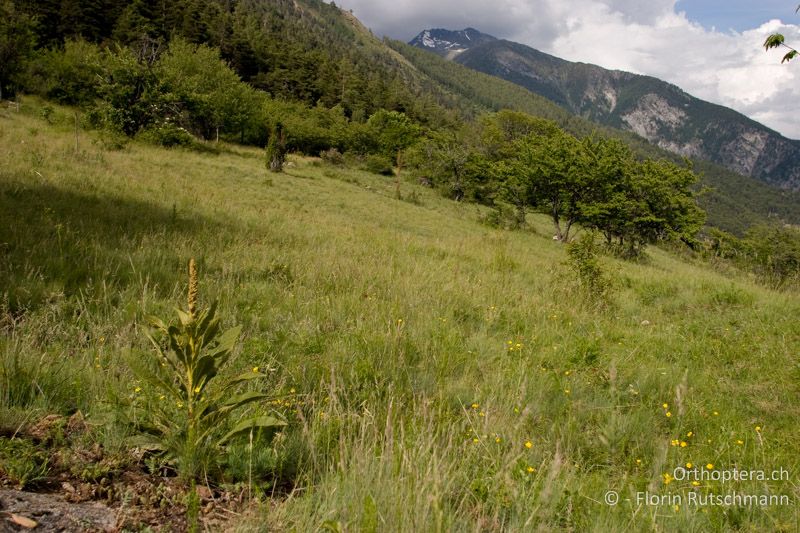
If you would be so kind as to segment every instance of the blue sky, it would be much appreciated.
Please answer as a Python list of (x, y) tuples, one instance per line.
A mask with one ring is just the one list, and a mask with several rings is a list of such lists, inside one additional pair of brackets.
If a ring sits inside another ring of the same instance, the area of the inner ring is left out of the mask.
[(781, 51), (764, 51), (763, 42), (770, 33), (780, 32), (786, 35), (786, 42), (800, 46), (800, 15), (794, 12), (799, 0), (491, 0), (336, 0), (337, 5), (350, 10), (377, 35), (408, 41), (421, 31), (430, 28), (462, 29), (472, 27), (497, 37), (515, 41), (568, 60), (595, 64), (608, 68), (655, 76), (678, 86), (696, 97), (732, 108), (792, 138), (800, 138), (800, 59), (781, 65)]
[(800, 15), (795, 16), (794, 12), (800, 0), (796, 3), (788, 2), (784, 0), (764, 0), (760, 1), (746, 0), (679, 0), (674, 8), (678, 11), (685, 11), (689, 19), (698, 22), (708, 29), (715, 28), (720, 31), (726, 31), (732, 29), (739, 32), (755, 28), (772, 19), (779, 18), (789, 22), (795, 19), (800, 22)]

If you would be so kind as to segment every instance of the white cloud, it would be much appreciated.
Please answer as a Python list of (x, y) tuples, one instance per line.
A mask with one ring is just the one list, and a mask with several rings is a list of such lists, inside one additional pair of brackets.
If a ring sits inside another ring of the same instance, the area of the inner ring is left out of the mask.
[(800, 26), (785, 24), (776, 19), (744, 32), (722, 32), (707, 29), (689, 20), (683, 12), (676, 12), (676, 0), (496, 0), (492, 2), (473, 0), (445, 0), (436, 2), (416, 0), (340, 0), (339, 5), (353, 9), (355, 14), (377, 34), (407, 40), (423, 29), (434, 27), (457, 29), (472, 26), (486, 33), (522, 43), (565, 59), (597, 64), (604, 67), (651, 75), (673, 83), (697, 97), (732, 108), (792, 138), (800, 138), (800, 90), (800, 58), (791, 64), (780, 64), (783, 51), (764, 52), (762, 44), (768, 34), (778, 31), (785, 35), (788, 43), (800, 43)]

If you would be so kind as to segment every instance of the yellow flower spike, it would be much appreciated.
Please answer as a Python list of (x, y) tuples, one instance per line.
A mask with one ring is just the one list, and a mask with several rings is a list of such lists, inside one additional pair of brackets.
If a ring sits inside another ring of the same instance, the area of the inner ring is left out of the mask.
[(530, 449), (533, 447), (533, 443), (530, 441), (526, 441), (524, 444), (525, 448)]

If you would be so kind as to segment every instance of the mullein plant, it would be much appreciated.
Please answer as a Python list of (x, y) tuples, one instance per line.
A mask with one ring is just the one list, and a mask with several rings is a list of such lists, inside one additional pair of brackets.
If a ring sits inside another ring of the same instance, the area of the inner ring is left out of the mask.
[(238, 409), (246, 405), (268, 399), (268, 394), (254, 391), (236, 393), (240, 385), (267, 377), (257, 369), (235, 376), (226, 376), (219, 373), (229, 360), (241, 330), (238, 326), (223, 332), (220, 327), (216, 302), (206, 309), (198, 308), (198, 277), (194, 259), (189, 262), (188, 306), (186, 310), (177, 309), (178, 320), (176, 324), (168, 324), (156, 317), (148, 317), (154, 330), (147, 335), (155, 349), (156, 363), (140, 367), (137, 372), (143, 381), (150, 384), (156, 393), (146, 395), (151, 398), (141, 427), (147, 434), (145, 448), (166, 453), (167, 458), (174, 462), (179, 474), (187, 480), (198, 479), (206, 473), (211, 460), (233, 438), (257, 432), (271, 436), (287, 423), (269, 415), (249, 416), (234, 423), (231, 419)]

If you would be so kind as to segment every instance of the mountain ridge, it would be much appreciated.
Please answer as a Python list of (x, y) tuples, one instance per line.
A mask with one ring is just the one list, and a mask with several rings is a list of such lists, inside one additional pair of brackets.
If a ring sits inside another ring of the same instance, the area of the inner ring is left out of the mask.
[[(732, 109), (696, 98), (674, 84), (649, 76), (608, 69), (587, 63), (568, 61), (519, 43), (500, 39), (471, 44), (459, 42), (465, 48), (457, 54), (444, 57), (469, 68), (510, 81), (546, 98), (577, 115), (604, 125), (633, 132), (657, 146), (682, 156), (709, 160), (734, 171), (783, 189), (800, 190), (800, 141), (792, 140)], [(432, 51), (416, 38), (408, 44)]]

